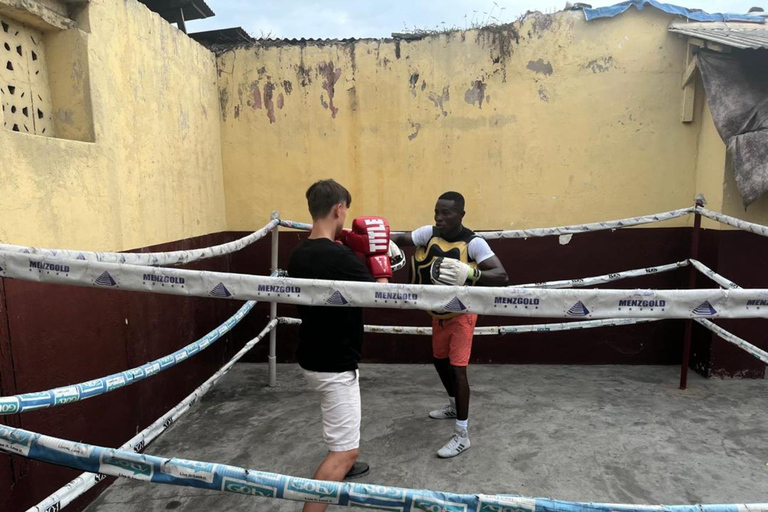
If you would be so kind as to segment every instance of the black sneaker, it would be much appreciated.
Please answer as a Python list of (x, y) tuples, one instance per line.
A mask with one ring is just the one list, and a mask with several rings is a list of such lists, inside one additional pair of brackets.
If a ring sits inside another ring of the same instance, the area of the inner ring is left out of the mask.
[(352, 467), (347, 473), (344, 478), (344, 480), (354, 480), (366, 476), (369, 472), (370, 468), (368, 464), (363, 462), (355, 462)]

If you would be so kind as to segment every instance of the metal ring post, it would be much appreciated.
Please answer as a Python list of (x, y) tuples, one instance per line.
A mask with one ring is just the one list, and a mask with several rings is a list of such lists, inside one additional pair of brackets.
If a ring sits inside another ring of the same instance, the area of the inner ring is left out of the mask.
[[(691, 319), (686, 320), (681, 367), (679, 388), (684, 391), (687, 387), (688, 374), (690, 359), (693, 320)], [(701, 227), (701, 216), (697, 209), (695, 210), (694, 224), (692, 232), (690, 255), (690, 259), (698, 259), (699, 242)], [(696, 285), (696, 278), (697, 270), (692, 264), (689, 271), (689, 276), (688, 289), (694, 289)], [(695, 205), (700, 208), (707, 204), (702, 194), (698, 194), (695, 199)]]
[[(276, 323), (270, 332), (270, 337), (268, 363), (269, 384), (270, 388), (276, 386), (276, 344), (277, 326)], [(279, 231), (279, 223), (272, 232), (271, 245), (271, 272), (275, 272), (278, 268), (278, 253)], [(277, 302), (270, 302), (270, 321), (277, 319)], [(270, 218), (274, 220), (279, 218), (279, 212), (273, 211)]]

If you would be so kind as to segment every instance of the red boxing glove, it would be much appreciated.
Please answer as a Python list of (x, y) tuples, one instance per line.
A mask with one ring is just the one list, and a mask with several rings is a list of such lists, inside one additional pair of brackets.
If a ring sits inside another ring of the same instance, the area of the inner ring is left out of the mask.
[(380, 278), (391, 278), (393, 274), (392, 271), (390, 259), (386, 254), (380, 254), (376, 255), (371, 255), (367, 256), (367, 266), (372, 276), (377, 279)]
[(342, 233), (341, 238), (343, 243), (355, 251), (366, 255), (381, 254), (387, 254), (389, 249), (390, 229), (387, 220), (381, 217), (357, 217), (353, 222), (351, 231), (346, 231)]

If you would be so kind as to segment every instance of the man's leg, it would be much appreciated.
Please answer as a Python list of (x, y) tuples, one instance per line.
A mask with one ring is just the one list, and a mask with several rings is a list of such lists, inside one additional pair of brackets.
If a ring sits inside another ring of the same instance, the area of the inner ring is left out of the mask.
[(468, 435), (468, 418), (470, 391), (467, 376), (467, 367), (469, 362), (474, 329), (477, 319), (477, 315), (466, 315), (454, 318), (446, 327), (450, 335), (450, 350), (449, 357), (456, 394), (456, 419), (453, 436), (437, 453), (441, 458), (454, 457), (470, 447), (470, 443)]
[(449, 397), (449, 404), (440, 409), (430, 411), (429, 416), (434, 419), (448, 419), (456, 417), (456, 405), (455, 401), (456, 393), (456, 384), (454, 376), (454, 372), (451, 367), (449, 356), (449, 337), (443, 327), (443, 323), (440, 319), (433, 318), (432, 326), (433, 330), (432, 338), (433, 358), (433, 363), (443, 385)]
[[(359, 451), (358, 449), (343, 451), (330, 451), (327, 455), (314, 474), (313, 478), (317, 480), (334, 481), (342, 481), (347, 473), (356, 461)], [(329, 504), (321, 503), (305, 503), (303, 512), (324, 512), (327, 508)]]
[[(319, 480), (334, 481), (342, 481), (355, 463), (359, 452), (361, 408), (358, 372), (352, 371), (337, 373), (321, 373), (304, 371), (305, 375), (310, 385), (319, 394), (323, 421), (323, 438), (330, 451), (316, 471), (314, 477)], [(328, 505), (322, 503), (305, 503), (304, 512), (324, 512)]]
[(456, 409), (457, 415), (456, 419), (460, 421), (464, 421), (468, 420), (468, 416), (470, 395), (470, 388), (467, 377), (467, 366), (450, 366), (452, 375), (455, 382), (456, 397)]
[(456, 398), (456, 389), (455, 372), (453, 368), (450, 364), (450, 360), (447, 358), (433, 358), (434, 366), (449, 397)]

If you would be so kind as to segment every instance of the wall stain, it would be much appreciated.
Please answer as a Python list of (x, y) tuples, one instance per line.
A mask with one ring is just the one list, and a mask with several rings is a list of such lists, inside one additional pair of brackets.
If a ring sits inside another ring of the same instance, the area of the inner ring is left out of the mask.
[(279, 93), (277, 100), (277, 105), (278, 109), (283, 109), (284, 105), (284, 98), (283, 93)]
[(465, 92), (465, 102), (472, 105), (477, 104), (482, 110), (482, 104), (485, 98), (485, 91), (487, 86), (484, 82), (480, 80), (475, 80), (472, 84), (470, 88)]
[(323, 106), (330, 109), (333, 118), (335, 118), (338, 112), (338, 108), (333, 103), (335, 92), (335, 86), (341, 75), (341, 68), (335, 68), (333, 62), (327, 63), (322, 61), (318, 66), (318, 72), (324, 79), (322, 86), (328, 95), (328, 107)]
[(239, 118), (240, 112), (240, 105), (236, 105), (234, 111), (234, 116), (236, 119)]
[(227, 116), (227, 109), (229, 98), (228, 88), (221, 88), (219, 96), (221, 115), (222, 113), (223, 120), (226, 120)]
[(553, 68), (550, 62), (542, 60), (541, 58), (535, 61), (531, 60), (526, 67), (530, 70), (540, 74), (551, 75), (553, 74)]
[(291, 94), (292, 90), (292, 84), (290, 81), (286, 80), (284, 80), (283, 83), (283, 90), (284, 88), (286, 94), (289, 95)]
[(445, 86), (443, 89), (442, 94), (439, 96), (433, 92), (430, 92), (428, 96), (429, 100), (437, 107), (441, 110), (441, 112), (444, 117), (448, 115), (448, 113), (444, 107), (444, 103), (450, 100), (449, 87), (451, 86)]
[(350, 108), (352, 112), (356, 112), (358, 109), (358, 99), (355, 85), (353, 86), (347, 89)]
[(424, 81), (422, 81), (421, 89), (423, 92), (426, 88), (426, 82)]
[(543, 32), (551, 29), (555, 19), (554, 15), (545, 14), (537, 11), (528, 11), (521, 20), (521, 26), (523, 21), (527, 21), (528, 18), (533, 18), (530, 29), (527, 34), (529, 39), (535, 34), (540, 40), (543, 36)]
[[(415, 73), (412, 73), (409, 80), (411, 93), (413, 97), (416, 97), (416, 86), (418, 82), (419, 78), (419, 73), (417, 72), (413, 72)], [(422, 87), (422, 91), (423, 90), (425, 83)]]
[(324, 94), (321, 93), (320, 98), (321, 105), (322, 105), (324, 109), (328, 109), (328, 104), (325, 100)]
[(306, 87), (312, 83), (312, 79), (310, 69), (305, 66), (304, 61), (304, 47), (300, 47), (300, 62), (296, 68), (298, 81), (302, 87)]
[(408, 139), (412, 141), (413, 140), (418, 136), (418, 133), (421, 127), (421, 123), (415, 123), (411, 121), (409, 121), (412, 130), (415, 130), (410, 134), (408, 135)]
[(251, 106), (254, 110), (262, 108), (262, 102), (260, 89), (257, 81), (255, 81), (250, 84), (251, 99), (247, 101), (248, 106)]
[(513, 54), (513, 44), (519, 44), (520, 37), (517, 28), (511, 23), (493, 27), (485, 27), (479, 30), (475, 40), (478, 44), (481, 38), (489, 49), (489, 54), (492, 64), (505, 66), (507, 59)]
[(275, 121), (274, 107), (273, 98), (275, 88), (274, 84), (268, 81), (264, 87), (264, 108), (266, 109), (267, 117), (269, 118), (270, 124), (274, 123)]
[(401, 57), (401, 42), (398, 38), (396, 41), (395, 39), (395, 53), (396, 59), (400, 59)]
[(538, 90), (538, 95), (541, 101), (548, 102), (549, 102), (549, 95), (546, 89), (542, 86), (540, 86)]
[(582, 67), (585, 69), (591, 69), (593, 73), (603, 73), (609, 71), (613, 66), (613, 59), (611, 55), (607, 57), (603, 57), (590, 61)]

